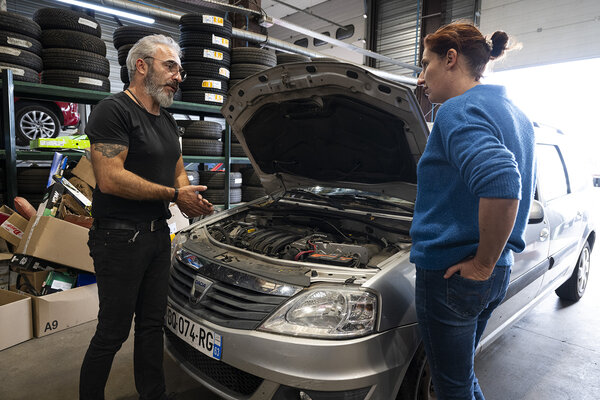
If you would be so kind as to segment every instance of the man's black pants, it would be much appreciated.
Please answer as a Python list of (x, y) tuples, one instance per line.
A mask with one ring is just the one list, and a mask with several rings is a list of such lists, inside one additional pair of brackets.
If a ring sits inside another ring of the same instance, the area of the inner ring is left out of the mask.
[(90, 231), (88, 244), (96, 272), (99, 300), (98, 324), (82, 365), (80, 379), (80, 399), (104, 399), (104, 390), (115, 355), (129, 335), (133, 315), (135, 315), (134, 358), (135, 384), (141, 399), (165, 399), (165, 388), (163, 366), (163, 327), (166, 304), (170, 258), (170, 245), (169, 228), (165, 226), (157, 231), (141, 230), (136, 234), (136, 230), (118, 229), (104, 229), (93, 227)]

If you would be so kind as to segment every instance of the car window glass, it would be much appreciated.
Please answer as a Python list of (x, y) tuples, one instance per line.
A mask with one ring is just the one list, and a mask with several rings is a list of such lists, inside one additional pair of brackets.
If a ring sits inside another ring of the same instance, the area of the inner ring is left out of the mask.
[(538, 167), (537, 171), (538, 189), (540, 197), (545, 201), (549, 201), (555, 199), (568, 193), (568, 186), (562, 159), (556, 146), (539, 144), (537, 147), (537, 157)]
[(575, 149), (562, 147), (561, 145), (561, 151), (564, 158), (567, 169), (570, 187), (570, 192), (577, 192), (583, 190), (591, 184), (592, 180), (589, 166), (585, 164), (588, 162), (587, 158), (583, 156), (581, 151), (575, 151)]

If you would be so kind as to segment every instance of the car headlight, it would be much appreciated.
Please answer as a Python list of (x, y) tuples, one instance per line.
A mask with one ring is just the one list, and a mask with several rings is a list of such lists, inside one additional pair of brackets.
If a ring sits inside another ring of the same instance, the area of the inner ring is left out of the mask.
[(258, 329), (264, 331), (297, 336), (325, 338), (346, 338), (362, 336), (370, 333), (375, 329), (377, 313), (377, 296), (371, 293), (355, 287), (329, 286), (320, 286), (304, 291), (288, 301), (264, 322)]
[(175, 258), (177, 254), (177, 252), (183, 248), (183, 244), (187, 241), (187, 233), (177, 233), (171, 242), (171, 264), (175, 263)]

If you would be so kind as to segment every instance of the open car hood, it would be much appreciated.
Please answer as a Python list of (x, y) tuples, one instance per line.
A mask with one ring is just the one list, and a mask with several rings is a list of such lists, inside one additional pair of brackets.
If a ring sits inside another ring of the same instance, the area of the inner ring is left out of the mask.
[(412, 90), (406, 86), (380, 78), (357, 66), (336, 62), (306, 62), (281, 65), (252, 76), (232, 87), (222, 109), (222, 113), (238, 138), (268, 193), (300, 187), (320, 186), (349, 188), (411, 200), (416, 198), (416, 165), (426, 145), (428, 128)]

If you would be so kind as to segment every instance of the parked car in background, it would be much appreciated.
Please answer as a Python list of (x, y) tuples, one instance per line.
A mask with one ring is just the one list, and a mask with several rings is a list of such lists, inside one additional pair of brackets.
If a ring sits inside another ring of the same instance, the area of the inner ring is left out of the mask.
[[(418, 330), (414, 302), (415, 266), (408, 261), (411, 244), (409, 233), (416, 195), (416, 164), (423, 153), (429, 132), (411, 89), (382, 79), (356, 66), (334, 62), (283, 64), (237, 83), (223, 107), (223, 113), (242, 145), (269, 196), (214, 215), (183, 230), (174, 238), (167, 313), (165, 320), (166, 348), (188, 373), (225, 399), (381, 400), (398, 399), (432, 399), (436, 397)], [(585, 293), (595, 232), (589, 216), (589, 178), (577, 170), (576, 157), (567, 150), (564, 135), (537, 127), (538, 183), (526, 233), (527, 248), (516, 256), (507, 297), (492, 316), (479, 347), (485, 347), (547, 293), (554, 291), (561, 297), (575, 302)]]
[(17, 145), (29, 145), (29, 141), (39, 138), (52, 138), (57, 137), (62, 129), (79, 126), (80, 120), (80, 116), (78, 112), (78, 104), (54, 101), (44, 101), (22, 98), (15, 98), (15, 127), (16, 141)]

